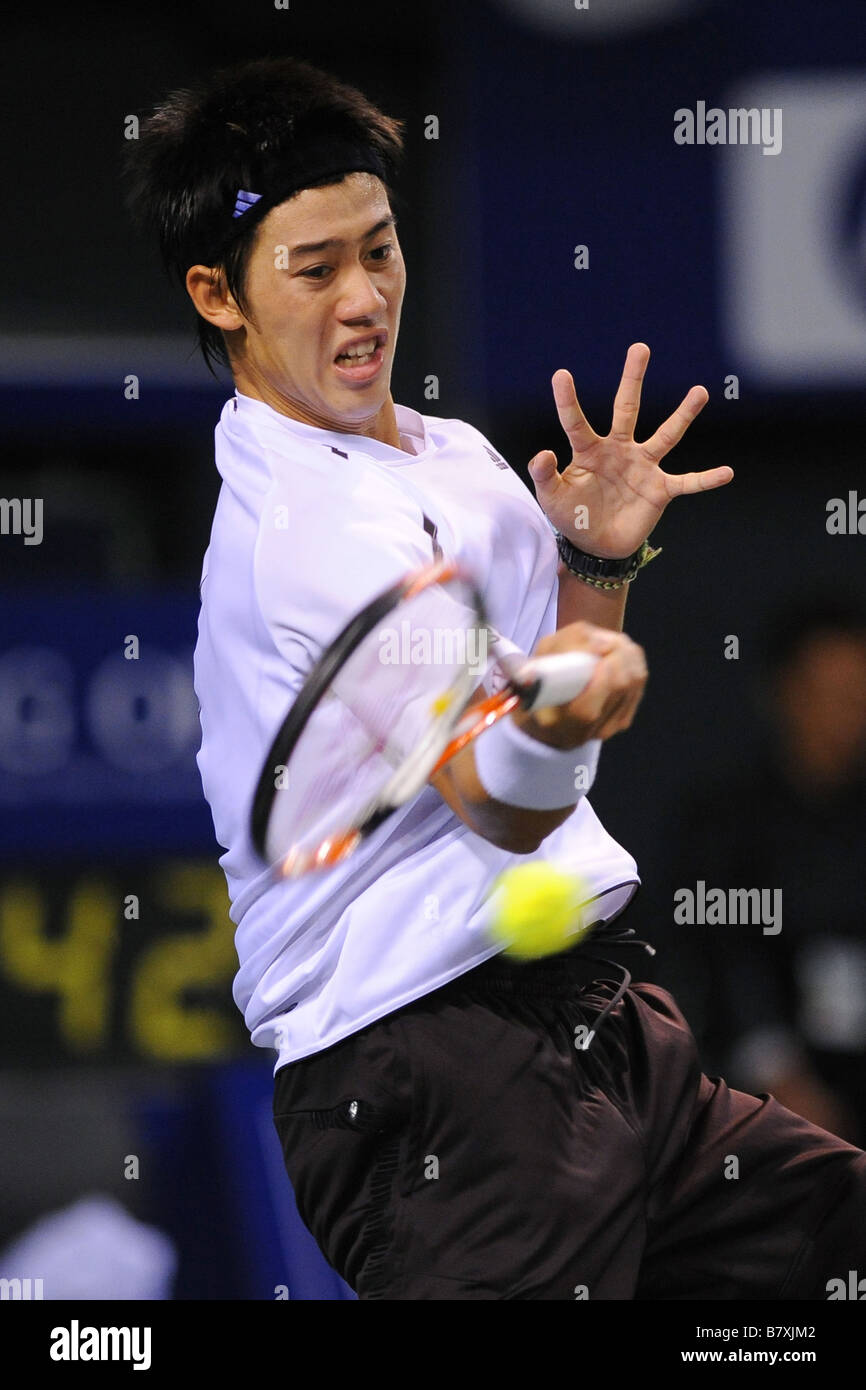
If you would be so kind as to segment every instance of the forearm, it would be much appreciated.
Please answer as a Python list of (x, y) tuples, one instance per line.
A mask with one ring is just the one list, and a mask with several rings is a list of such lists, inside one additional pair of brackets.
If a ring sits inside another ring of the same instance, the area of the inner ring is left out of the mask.
[[(470, 828), (486, 840), (513, 853), (534, 853), (543, 840), (563, 823), (574, 811), (574, 803), (554, 810), (530, 810), (499, 801), (489, 795), (479, 779), (475, 761), (475, 744), (470, 742), (432, 781), (442, 797)], [(575, 766), (581, 762), (581, 751), (575, 747)]]
[[(483, 734), (480, 760), (472, 742), (453, 758), (432, 782), (443, 798), (471, 829), (494, 844), (513, 853), (533, 854), (544, 839), (565, 821), (594, 779), (600, 741), (630, 726), (647, 678), (644, 652), (620, 631), (625, 600), (623, 591), (597, 591), (570, 574), (559, 590), (559, 615), (561, 619), (573, 603), (580, 615), (539, 640), (534, 653), (539, 656), (560, 651), (590, 650), (598, 656), (598, 665), (586, 689), (569, 704), (532, 712), (515, 710), (494, 731)], [(591, 605), (595, 620), (585, 617), (586, 606)], [(587, 591), (588, 601), (571, 586)]]
[(623, 631), (625, 607), (630, 586), (628, 582), (618, 589), (605, 591), (588, 584), (571, 573), (560, 560), (558, 571), (559, 589), (557, 615), (557, 630), (577, 621), (587, 621), (597, 626), (616, 631)]

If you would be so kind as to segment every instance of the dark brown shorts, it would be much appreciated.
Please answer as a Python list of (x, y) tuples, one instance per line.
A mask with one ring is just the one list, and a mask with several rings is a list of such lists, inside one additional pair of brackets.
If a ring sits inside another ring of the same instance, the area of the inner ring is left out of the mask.
[(522, 966), (498, 957), (327, 1050), (280, 1069), (275, 1080), (274, 1117), (300, 1214), (330, 1263), (363, 1299), (792, 1299), (827, 1299), (827, 1281), (866, 1269), (866, 1154), (789, 1112), (769, 1096), (751, 1097), (702, 1074), (692, 1033), (669, 993), (646, 983), (630, 987), (586, 1047), (581, 1045), (618, 986), (577, 953)]

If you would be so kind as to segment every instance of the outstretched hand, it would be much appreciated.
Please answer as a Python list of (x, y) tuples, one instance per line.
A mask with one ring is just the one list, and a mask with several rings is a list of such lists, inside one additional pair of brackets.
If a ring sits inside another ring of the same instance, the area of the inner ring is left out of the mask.
[(572, 449), (572, 461), (559, 473), (555, 453), (545, 449), (528, 464), (538, 501), (551, 523), (580, 549), (603, 558), (623, 558), (634, 553), (651, 533), (669, 502), (676, 497), (722, 487), (735, 476), (729, 466), (682, 474), (665, 474), (659, 462), (673, 449), (710, 398), (704, 386), (693, 386), (677, 408), (644, 444), (634, 441), (642, 384), (651, 351), (645, 344), (637, 343), (630, 346), (615, 399), (611, 431), (607, 437), (598, 436), (589, 425), (578, 402), (571, 373), (561, 368), (554, 373), (552, 384), (559, 418)]

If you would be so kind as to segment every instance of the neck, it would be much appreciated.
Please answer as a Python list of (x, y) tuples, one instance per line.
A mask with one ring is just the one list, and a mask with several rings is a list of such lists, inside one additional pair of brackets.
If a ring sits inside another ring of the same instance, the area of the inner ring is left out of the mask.
[(397, 449), (402, 449), (393, 400), (390, 393), (374, 416), (361, 422), (348, 422), (319, 415), (307, 407), (284, 396), (266, 381), (253, 378), (241, 367), (237, 367), (233, 373), (236, 389), (244, 395), (263, 402), (279, 413), (311, 426), (334, 432), (361, 435), (375, 439)]

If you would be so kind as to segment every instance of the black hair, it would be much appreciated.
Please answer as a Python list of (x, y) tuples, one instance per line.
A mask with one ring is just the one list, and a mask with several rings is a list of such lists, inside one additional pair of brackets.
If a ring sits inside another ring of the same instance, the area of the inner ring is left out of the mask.
[[(125, 170), (128, 187), (126, 204), (137, 224), (156, 234), (166, 269), (183, 285), (190, 265), (205, 264), (222, 273), (229, 291), (244, 312), (244, 280), (258, 225), (273, 205), (292, 194), (284, 192), (288, 170), (302, 165), (306, 149), (323, 147), (365, 151), (381, 171), (389, 199), (403, 149), (403, 121), (385, 115), (358, 90), (301, 60), (284, 57), (258, 60), (218, 72), (206, 81), (171, 93), (140, 125), (139, 140), (131, 142)], [(197, 314), (198, 343), (208, 367), (229, 361), (222, 332)], [(233, 216), (239, 189), (263, 195), (240, 219)], [(344, 174), (331, 175), (288, 187), (311, 187), (340, 181)]]
[(808, 643), (818, 636), (829, 635), (841, 635), (866, 645), (866, 604), (854, 594), (832, 592), (824, 593), (811, 592), (790, 600), (777, 610), (765, 627), (763, 646), (763, 663), (767, 677), (774, 678), (785, 672), (794, 664)]

